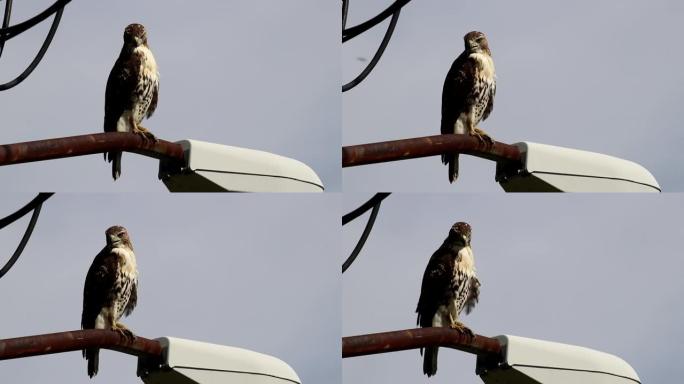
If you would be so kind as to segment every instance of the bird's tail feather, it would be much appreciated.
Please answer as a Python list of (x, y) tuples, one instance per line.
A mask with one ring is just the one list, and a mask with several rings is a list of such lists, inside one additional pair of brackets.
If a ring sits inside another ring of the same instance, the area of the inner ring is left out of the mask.
[(451, 184), (458, 178), (459, 168), (459, 154), (453, 155), (444, 155), (443, 161), (448, 164), (449, 180)]
[(120, 177), (121, 173), (121, 164), (122, 152), (109, 152), (105, 154), (105, 159), (110, 162), (112, 162), (112, 176), (115, 181)]
[(425, 351), (423, 363), (423, 372), (429, 377), (435, 375), (437, 371), (437, 367), (438, 347), (426, 347)]
[(84, 352), (84, 356), (87, 361), (88, 374), (91, 379), (94, 376), (98, 373), (99, 363), (99, 349), (85, 349)]

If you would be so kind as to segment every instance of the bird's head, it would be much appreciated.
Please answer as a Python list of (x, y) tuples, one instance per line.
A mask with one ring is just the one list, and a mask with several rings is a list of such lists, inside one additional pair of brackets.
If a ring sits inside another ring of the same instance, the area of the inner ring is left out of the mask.
[(111, 247), (115, 247), (124, 244), (130, 246), (130, 239), (126, 228), (117, 225), (111, 227), (106, 230), (106, 237), (107, 245)]
[(448, 236), (451, 240), (460, 244), (461, 243), (466, 246), (470, 246), (471, 236), (471, 227), (468, 223), (462, 222), (456, 222), (451, 228)]
[(482, 32), (476, 31), (471, 31), (464, 36), (465, 47), (466, 51), (471, 52), (485, 52), (491, 54), (486, 36)]
[(141, 45), (147, 46), (147, 36), (145, 27), (141, 24), (134, 23), (129, 25), (125, 28), (124, 35), (124, 43), (128, 46), (134, 48)]

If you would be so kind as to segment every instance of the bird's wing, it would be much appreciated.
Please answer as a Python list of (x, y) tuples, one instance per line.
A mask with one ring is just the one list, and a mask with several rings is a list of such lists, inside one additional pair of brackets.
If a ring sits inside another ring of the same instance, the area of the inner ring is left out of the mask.
[(454, 265), (451, 251), (441, 246), (432, 256), (424, 273), (422, 283), (420, 297), (418, 302), (416, 311), (418, 314), (417, 324), (423, 327), (428, 327), (432, 326), (432, 319), (438, 307), (448, 299), (450, 283), (452, 278)]
[(465, 303), (465, 308), (466, 314), (469, 314), (479, 300), (480, 287), (481, 285), (477, 277), (473, 275), (470, 279), (470, 287), (468, 296)]
[(494, 106), (494, 100), (496, 93), (496, 81), (494, 81), (490, 90), (490, 94), (487, 106), (483, 112), (482, 120), (485, 121), (492, 111)]
[(449, 134), (454, 133), (454, 125), (460, 114), (467, 109), (468, 103), (472, 103), (469, 96), (474, 85), (474, 73), (476, 69), (476, 64), (474, 60), (469, 57), (465, 50), (453, 63), (444, 81), (442, 96), (442, 107), (441, 134)]
[(136, 278), (132, 283), (131, 291), (129, 299), (125, 308), (124, 309), (124, 315), (127, 316), (131, 313), (135, 307), (137, 303), (137, 287), (138, 283)]
[(159, 87), (159, 80), (158, 75), (157, 73), (157, 78), (154, 84), (152, 99), (147, 111), (146, 116), (147, 118), (151, 117), (156, 109), (158, 101)]
[(112, 253), (108, 247), (105, 247), (95, 258), (88, 271), (85, 282), (84, 289), (84, 295), (82, 317), (82, 322), (81, 326), (85, 329), (94, 328), (96, 319), (104, 304), (111, 300), (112, 288), (114, 284), (119, 266), (118, 259), (118, 255)]
[(132, 96), (138, 82), (140, 69), (140, 57), (135, 54), (127, 55), (123, 49), (120, 55), (110, 73), (107, 82), (105, 96), (105, 105), (104, 132), (116, 132), (117, 121), (124, 111), (132, 107)]

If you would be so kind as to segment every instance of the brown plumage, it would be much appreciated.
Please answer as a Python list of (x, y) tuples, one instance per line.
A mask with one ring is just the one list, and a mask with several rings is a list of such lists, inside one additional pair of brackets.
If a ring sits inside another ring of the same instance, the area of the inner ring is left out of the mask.
[[(137, 267), (132, 245), (127, 230), (120, 226), (113, 226), (106, 230), (106, 245), (94, 259), (88, 271), (84, 285), (83, 306), (81, 325), (82, 329), (109, 329), (117, 331), (128, 338), (134, 338), (133, 333), (122, 324), (118, 322), (121, 317), (129, 315), (137, 305)], [(88, 374), (91, 378), (98, 373), (99, 349), (87, 349), (83, 351), (83, 355), (88, 362)]]
[[(463, 332), (472, 336), (472, 332), (460, 322), (458, 316), (464, 308), (468, 314), (478, 301), (480, 284), (475, 271), (473, 254), (470, 246), (471, 228), (469, 224), (463, 222), (459, 222), (453, 225), (442, 245), (434, 252), (429, 261), (423, 276), (420, 297), (416, 308), (417, 318), (417, 324), (421, 327), (449, 327)], [(429, 347), (425, 349), (423, 364), (423, 373), (429, 376), (436, 374), (438, 347)]]
[[(452, 65), (445, 79), (442, 96), (441, 134), (466, 134), (476, 136), (486, 144), (493, 145), (493, 140), (477, 126), (480, 122), (488, 117), (493, 109), (496, 87), (496, 78), (494, 65), (488, 43), (484, 33), (474, 31), (464, 35), (465, 51), (459, 55)], [(458, 154), (442, 155), (442, 162), (448, 165), (449, 171), (449, 181), (453, 182), (457, 179), (459, 170), (458, 163)]]
[[(150, 118), (157, 107), (159, 87), (159, 76), (155, 59), (147, 43), (147, 34), (144, 26), (140, 24), (129, 24), (124, 31), (124, 45), (109, 75), (106, 87), (105, 102), (104, 132), (132, 132), (141, 134), (145, 139), (157, 139), (147, 129), (140, 125), (144, 117)], [(105, 160), (112, 162), (112, 175), (115, 180), (121, 175), (121, 151), (105, 153)]]

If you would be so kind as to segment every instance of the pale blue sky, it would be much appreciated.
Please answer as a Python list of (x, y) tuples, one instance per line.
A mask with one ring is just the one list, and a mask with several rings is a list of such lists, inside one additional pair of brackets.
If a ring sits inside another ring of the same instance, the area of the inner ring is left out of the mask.
[[(135, 194), (56, 194), (45, 203), (33, 235), (19, 261), (0, 281), (0, 302), (4, 303), (0, 338), (6, 338), (79, 329), (85, 276), (92, 260), (105, 244), (104, 230), (117, 223), (128, 228), (135, 251), (140, 274), (138, 307), (123, 322), (137, 334), (150, 338), (172, 336), (245, 348), (275, 356), (290, 364), (305, 383), (336, 383), (340, 377), (340, 352), (341, 285), (338, 265), (333, 256), (340, 246), (339, 219), (340, 197), (335, 195), (231, 195), (201, 195)], [(100, 358), (100, 371), (94, 381), (87, 377), (85, 361), (79, 352), (0, 361), (0, 373), (3, 383), (63, 382), (68, 383), (136, 383), (136, 358), (104, 350)], [(0, 261), (3, 265), (18, 243), (28, 221), (26, 217), (0, 232)], [(0, 218), (12, 212), (34, 197), (27, 194), (5, 194), (0, 201)]]
[[(159, 137), (171, 141), (194, 139), (267, 151), (294, 158), (308, 164), (319, 175), (329, 192), (341, 189), (340, 156), (341, 97), (340, 93), (339, 11), (335, 4), (312, 0), (298, 1), (298, 5), (275, 0), (249, 1), (142, 1), (125, 0), (113, 2), (72, 1), (67, 7), (54, 40), (42, 62), (30, 77), (17, 87), (0, 93), (1, 144), (99, 132), (103, 131), (104, 94), (107, 77), (121, 49), (124, 27), (131, 22), (139, 22), (147, 26), (150, 46), (158, 62), (161, 80), (159, 105), (153, 117), (143, 123)], [(111, 166), (98, 155), (0, 168), (0, 180), (13, 180), (4, 187), (16, 191), (56, 190), (63, 191), (166, 191), (165, 186), (157, 179), (158, 161), (125, 153), (122, 164), (122, 178), (115, 183), (111, 177)], [(0, 82), (16, 76), (33, 58), (49, 28), (49, 23), (45, 23), (7, 42), (0, 64)], [(14, 2), (12, 22), (24, 20), (50, 5), (53, 0)]]
[[(372, 233), (359, 257), (343, 276), (343, 336), (412, 328), (416, 326), (415, 308), (419, 295), (423, 272), (430, 257), (443, 241), (453, 223), (466, 220), (472, 227), (472, 244), (478, 275), (482, 284), (480, 302), (471, 314), (460, 319), (475, 332), (487, 336), (508, 334), (584, 346), (619, 356), (632, 365), (644, 383), (676, 383), (682, 375), (678, 360), (684, 337), (681, 298), (684, 294), (681, 272), (684, 267), (680, 245), (684, 232), (681, 222), (683, 199), (681, 194), (647, 195), (609, 195), (593, 194), (553, 195), (393, 194), (384, 200)], [(443, 348), (439, 354), (438, 374), (428, 380), (422, 373), (422, 360), (417, 350), (343, 359), (343, 382), (349, 384), (362, 383), (431, 384), (452, 383), (473, 384), (482, 382), (475, 374), (475, 356)], [(365, 224), (365, 216), (343, 228), (343, 254), (351, 252)], [(350, 194), (344, 196), (344, 212), (350, 211), (368, 198), (367, 194)]]
[[(441, 95), (444, 78), (453, 61), (463, 50), (463, 35), (472, 30), (480, 30), (488, 36), (497, 70), (497, 94), (493, 114), (480, 126), (498, 140), (507, 143), (528, 141), (598, 152), (637, 162), (652, 172), (664, 191), (684, 191), (684, 179), (678, 167), (684, 163), (684, 132), (681, 128), (681, 106), (684, 101), (684, 56), (680, 40), (684, 32), (684, 2), (673, 0), (637, 1), (551, 1), (531, 0), (517, 1), (442, 0), (438, 1), (413, 1), (403, 8), (393, 37), (377, 67), (364, 82), (343, 96), (343, 144), (348, 145), (439, 134)], [(350, 168), (343, 170), (345, 191), (476, 192), (503, 191), (494, 181), (495, 165), (489, 161), (463, 156), (458, 183), (449, 185), (447, 171), (437, 157)], [(343, 80), (350, 81), (367, 63), (359, 61), (359, 57), (371, 59), (386, 29), (387, 22), (343, 45)], [(351, 1), (348, 24), (353, 26), (384, 9), (389, 2), (385, 0)]]

